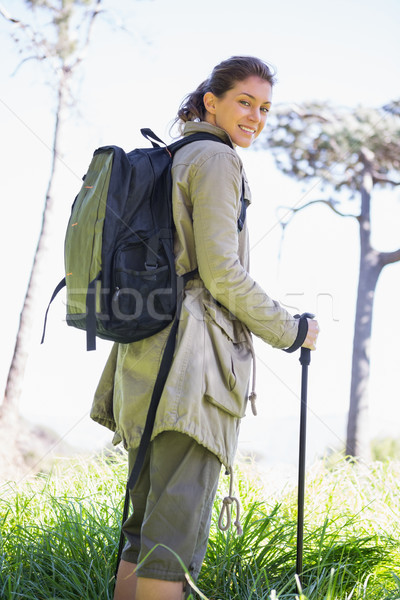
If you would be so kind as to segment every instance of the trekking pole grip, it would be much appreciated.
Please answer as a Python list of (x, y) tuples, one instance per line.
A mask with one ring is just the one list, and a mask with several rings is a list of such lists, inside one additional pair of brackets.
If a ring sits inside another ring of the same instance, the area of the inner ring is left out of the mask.
[[(301, 365), (309, 366), (308, 365), (310, 364), (311, 360), (311, 352), (309, 348), (301, 347), (300, 360), (299, 358)], [(300, 316), (308, 319), (312, 319), (316, 316), (314, 314), (305, 312)]]

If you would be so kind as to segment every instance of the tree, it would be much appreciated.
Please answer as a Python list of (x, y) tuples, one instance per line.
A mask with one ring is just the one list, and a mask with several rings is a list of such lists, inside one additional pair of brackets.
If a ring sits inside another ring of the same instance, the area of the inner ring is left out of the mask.
[[(43, 25), (37, 29), (12, 15), (0, 5), (0, 15), (8, 21), (12, 27), (11, 34), (23, 54), (23, 58), (18, 68), (30, 60), (41, 61), (47, 69), (56, 97), (56, 102), (51, 157), (50, 173), (44, 203), (41, 228), (21, 313), (14, 351), (7, 380), (3, 402), (0, 408), (0, 420), (3, 432), (10, 431), (16, 419), (18, 402), (22, 389), (22, 383), (28, 357), (28, 347), (31, 328), (38, 308), (35, 302), (40, 276), (40, 267), (46, 253), (46, 239), (50, 231), (51, 219), (55, 209), (54, 186), (60, 152), (60, 142), (65, 110), (73, 101), (72, 81), (75, 74), (83, 60), (90, 41), (95, 20), (100, 11), (101, 0), (26, 0), (27, 5), (38, 18), (43, 20)], [(12, 443), (9, 438), (8, 454), (12, 454)]]
[(399, 111), (400, 101), (395, 101), (380, 109), (359, 107), (355, 109), (335, 108), (327, 104), (307, 103), (300, 106), (279, 107), (270, 122), (264, 143), (273, 152), (278, 168), (288, 175), (303, 181), (321, 182), (332, 191), (330, 196), (308, 202), (290, 209), (288, 221), (299, 211), (314, 204), (322, 203), (339, 215), (356, 219), (359, 226), (360, 252), (359, 274), (353, 344), (350, 401), (347, 430), (346, 455), (367, 458), (371, 455), (366, 423), (368, 416), (368, 386), (370, 370), (370, 346), (375, 289), (383, 268), (400, 260), (400, 248), (390, 252), (377, 251), (371, 244), (371, 203), (375, 186), (400, 186), (398, 174), (400, 166), (400, 126)]

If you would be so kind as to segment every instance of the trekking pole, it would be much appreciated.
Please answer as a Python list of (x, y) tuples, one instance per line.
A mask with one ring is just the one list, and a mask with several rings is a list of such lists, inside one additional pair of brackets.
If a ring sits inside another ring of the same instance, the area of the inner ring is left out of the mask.
[[(306, 441), (307, 400), (308, 368), (311, 359), (310, 349), (302, 347), (301, 349), (300, 362), (302, 366), (301, 393), (300, 427), (299, 444), (298, 490), (298, 506), (297, 529), (297, 543), (296, 566), (296, 574), (298, 575), (301, 586), (302, 584), (303, 558), (303, 536), (304, 514), (304, 499), (305, 477)], [(305, 316), (312, 319), (315, 316), (306, 313)]]

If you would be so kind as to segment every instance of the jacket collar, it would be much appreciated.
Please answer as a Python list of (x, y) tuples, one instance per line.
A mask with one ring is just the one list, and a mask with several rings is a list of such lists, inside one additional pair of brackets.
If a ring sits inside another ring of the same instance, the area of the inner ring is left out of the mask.
[(224, 130), (207, 122), (203, 121), (189, 121), (184, 124), (183, 135), (186, 136), (194, 133), (198, 133), (200, 132), (205, 133), (209, 133), (218, 136), (223, 141), (228, 144), (234, 149), (234, 145), (228, 133)]

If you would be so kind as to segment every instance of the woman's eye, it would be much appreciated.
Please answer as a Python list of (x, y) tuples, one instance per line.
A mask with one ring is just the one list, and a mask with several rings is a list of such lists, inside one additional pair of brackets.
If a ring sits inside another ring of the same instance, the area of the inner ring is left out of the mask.
[(248, 101), (244, 100), (240, 100), (240, 103), (245, 106), (250, 106), (250, 103)]
[(261, 107), (261, 111), (265, 113), (266, 114), (268, 114), (269, 110), (269, 108), (265, 107)]

